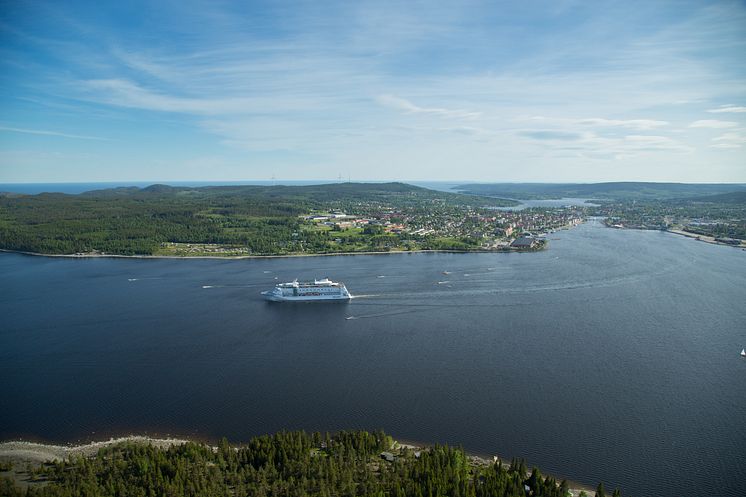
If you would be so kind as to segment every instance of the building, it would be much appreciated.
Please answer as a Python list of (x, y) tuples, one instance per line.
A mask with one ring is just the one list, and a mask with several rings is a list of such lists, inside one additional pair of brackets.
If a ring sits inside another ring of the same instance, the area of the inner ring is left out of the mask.
[(511, 244), (511, 248), (519, 248), (523, 249), (530, 248), (535, 248), (540, 243), (536, 238), (523, 236), (515, 240)]

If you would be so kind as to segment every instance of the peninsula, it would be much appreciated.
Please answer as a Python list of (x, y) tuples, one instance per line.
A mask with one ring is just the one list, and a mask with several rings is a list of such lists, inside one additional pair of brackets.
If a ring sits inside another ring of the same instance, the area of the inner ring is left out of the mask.
[(154, 185), (144, 188), (117, 188), (70, 195), (55, 193), (0, 196), (0, 249), (47, 255), (90, 256), (94, 255), (192, 257), (196, 256), (231, 257), (403, 252), (431, 250), (465, 251), (504, 250), (539, 250), (547, 243), (534, 235), (578, 224), (583, 219), (583, 209), (552, 209), (513, 211), (499, 210), (518, 202), (480, 196), (436, 191), (400, 183), (339, 183), (313, 186), (236, 186), (191, 188)]
[[(594, 494), (590, 489), (542, 474), (538, 468), (529, 469), (520, 458), (504, 464), (497, 456), (490, 460), (466, 454), (463, 449), (439, 445), (420, 447), (399, 443), (383, 432), (344, 431), (334, 434), (308, 433), (296, 431), (252, 438), (247, 444), (231, 445), (225, 438), (216, 446), (179, 439), (153, 439), (142, 437), (130, 437), (75, 447), (54, 446), (21, 442), (0, 443), (0, 494), (11, 497), (21, 496), (116, 495), (124, 497), (142, 495), (247, 496), (251, 495), (278, 496), (378, 495), (405, 496), (443, 495), (524, 497), (528, 494), (552, 497), (581, 497)], [(603, 483), (594, 492), (597, 497), (605, 497)], [(617, 489), (612, 496), (622, 497)]]

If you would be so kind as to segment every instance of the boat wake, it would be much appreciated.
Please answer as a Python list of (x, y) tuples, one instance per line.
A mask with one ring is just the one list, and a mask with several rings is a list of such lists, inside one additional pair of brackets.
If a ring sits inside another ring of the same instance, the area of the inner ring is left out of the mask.
[(423, 309), (415, 308), (409, 307), (411, 308), (401, 309), (396, 311), (392, 311), (388, 312), (353, 316), (349, 316), (345, 317), (345, 320), (354, 320), (374, 318), (394, 316), (398, 315), (409, 314), (427, 311), (427, 309)]

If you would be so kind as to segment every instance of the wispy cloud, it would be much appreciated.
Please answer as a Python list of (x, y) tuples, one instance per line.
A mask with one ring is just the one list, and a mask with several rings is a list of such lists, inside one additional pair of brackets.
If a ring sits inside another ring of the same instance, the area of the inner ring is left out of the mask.
[(706, 112), (715, 113), (746, 113), (746, 107), (742, 106), (729, 105), (725, 105), (714, 109), (710, 109)]
[(576, 121), (578, 124), (583, 125), (609, 127), (617, 127), (641, 130), (649, 130), (666, 126), (670, 124), (668, 121), (659, 120), (641, 119), (622, 120), (614, 119), (592, 118), (588, 118), (586, 119), (580, 119)]
[(707, 128), (718, 129), (738, 127), (740, 123), (732, 121), (708, 120), (698, 120), (693, 122), (688, 126), (691, 128)]
[(409, 114), (419, 114), (447, 118), (472, 120), (480, 117), (482, 113), (478, 112), (454, 109), (450, 109), (434, 107), (421, 107), (414, 104), (409, 100), (391, 95), (381, 95), (377, 97), (377, 101), (384, 106), (402, 111)]
[[(711, 179), (714, 149), (741, 149), (738, 139), (711, 141), (705, 129), (740, 132), (733, 124), (746, 111), (741, 58), (746, 49), (746, 6), (732, 1), (695, 2), (684, 10), (668, 2), (654, 2), (639, 10), (622, 3), (563, 3), (562, 7), (536, 9), (477, 1), (459, 5), (407, 3), (393, 8), (387, 1), (334, 2), (324, 10), (309, 2), (188, 2), (188, 7), (165, 1), (143, 15), (136, 7), (129, 11), (134, 22), (118, 22), (107, 8), (89, 12), (73, 2), (13, 3), (2, 22), (10, 23), (0, 61), (5, 95), (3, 112), (5, 124), (20, 123), (31, 132), (85, 139), (107, 139), (46, 130), (93, 130), (93, 134), (125, 136), (148, 154), (172, 164), (186, 162), (184, 143), (194, 144), (195, 155), (225, 158), (215, 169), (237, 168), (244, 177), (267, 176), (265, 158), (279, 150), (278, 163), (306, 177), (335, 176), (340, 169), (355, 168), (383, 179), (407, 172), (408, 178), (469, 176), (503, 180), (535, 179), (586, 180), (605, 174), (597, 161), (615, 159), (626, 162), (612, 174), (703, 181)], [(743, 155), (718, 152), (719, 180), (744, 180)], [(574, 177), (563, 177), (557, 159), (566, 160)], [(468, 170), (460, 169), (467, 146), (470, 158)], [(123, 156), (113, 139), (111, 157)], [(134, 175), (151, 174), (144, 164)], [(494, 167), (499, 154), (505, 167)]]
[(299, 111), (312, 108), (318, 108), (322, 100), (315, 102), (309, 99), (289, 98), (283, 100), (258, 97), (245, 97), (241, 96), (222, 98), (217, 98), (209, 96), (201, 96), (195, 97), (174, 95), (150, 90), (130, 81), (118, 79), (109, 79), (105, 80), (90, 80), (82, 83), (89, 91), (90, 99), (112, 105), (150, 110), (188, 114), (207, 115), (225, 115), (290, 111)]
[(538, 140), (547, 140), (572, 141), (579, 140), (585, 136), (581, 133), (567, 131), (547, 130), (524, 130), (518, 132), (519, 135)]
[(720, 142), (715, 144), (711, 145), (711, 147), (718, 148), (741, 148), (746, 142), (746, 135), (738, 132), (729, 132), (717, 137), (711, 140), (715, 142)]
[(733, 143), (717, 143), (719, 144), (714, 144), (710, 145), (711, 148), (728, 149), (737, 149), (742, 148), (742, 145)]
[(0, 131), (5, 131), (19, 133), (38, 135), (53, 136), (69, 138), (75, 139), (90, 140), (109, 141), (109, 138), (100, 137), (84, 135), (80, 135), (54, 131), (18, 128), (12, 127), (0, 126)]
[(560, 151), (576, 151), (591, 154), (598, 157), (615, 158), (630, 158), (643, 153), (658, 153), (665, 152), (688, 153), (693, 152), (694, 148), (669, 137), (654, 135), (627, 135), (620, 137), (606, 137), (591, 133), (577, 133), (560, 131), (544, 130), (525, 131), (518, 131), (519, 135), (543, 142), (546, 147)]
[(640, 130), (650, 130), (670, 125), (669, 121), (648, 119), (629, 119), (625, 120), (619, 119), (595, 118), (563, 118), (539, 116), (533, 116), (528, 119), (535, 121), (564, 126), (578, 126), (608, 128), (622, 128)]

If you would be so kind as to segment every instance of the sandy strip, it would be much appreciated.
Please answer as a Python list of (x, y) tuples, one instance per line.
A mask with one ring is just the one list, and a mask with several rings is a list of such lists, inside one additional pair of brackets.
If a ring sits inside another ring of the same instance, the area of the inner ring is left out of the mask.
[(746, 247), (746, 246), (742, 240), (740, 245), (735, 245), (717, 241), (714, 237), (694, 233), (676, 229), (668, 229), (667, 232), (691, 238), (708, 243), (719, 245), (724, 245), (738, 248), (742, 248)]
[(0, 443), (0, 459), (10, 460), (14, 462), (33, 463), (42, 463), (48, 461), (56, 461), (78, 455), (89, 457), (95, 455), (99, 449), (124, 442), (147, 443), (162, 448), (184, 444), (188, 440), (178, 439), (161, 439), (142, 436), (129, 436), (98, 442), (93, 442), (85, 445), (73, 446), (50, 445), (23, 441), (13, 441)]

